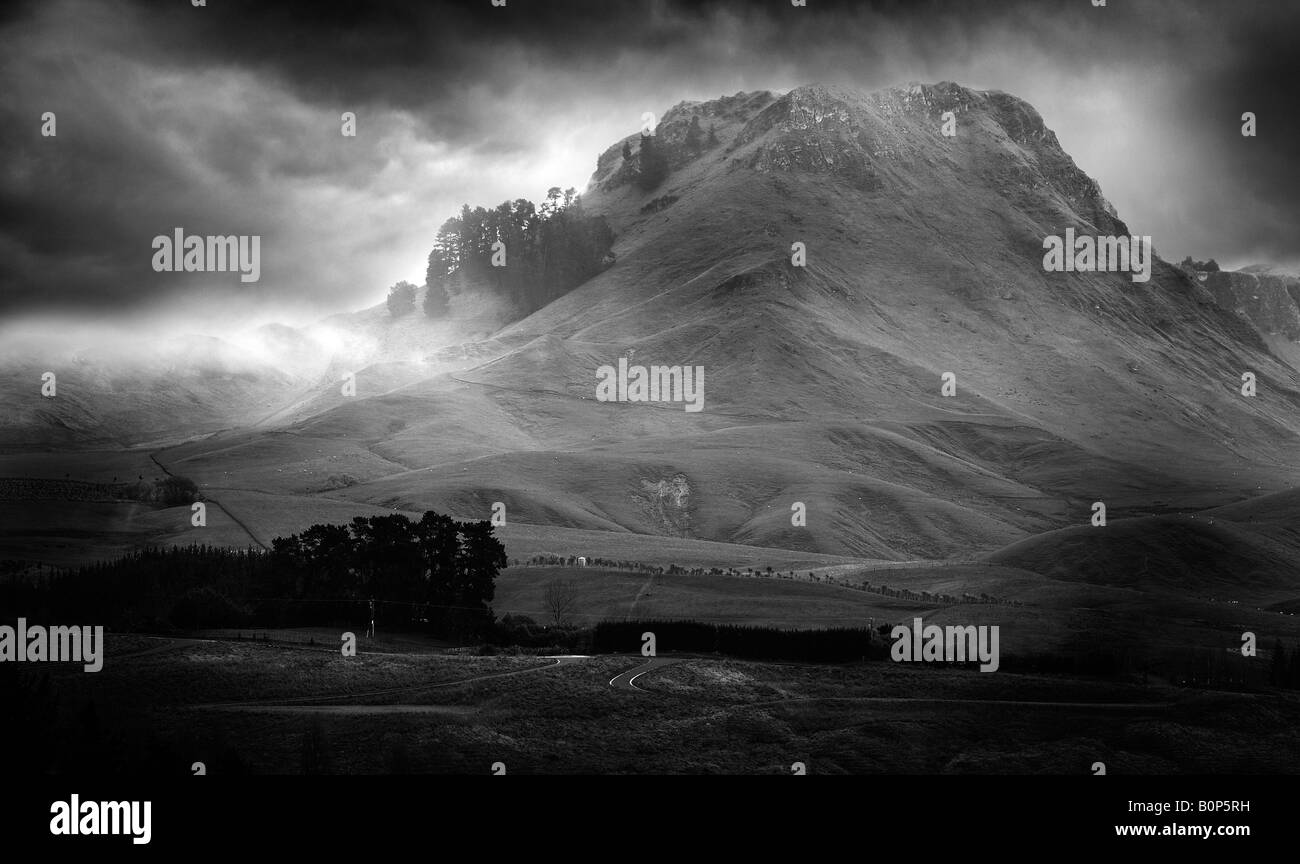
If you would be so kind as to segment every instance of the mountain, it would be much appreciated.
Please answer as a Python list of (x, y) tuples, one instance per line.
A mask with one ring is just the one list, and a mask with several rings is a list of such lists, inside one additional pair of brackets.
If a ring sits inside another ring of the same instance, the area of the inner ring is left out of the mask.
[(1272, 351), (1300, 371), (1300, 277), (1260, 265), (1252, 265), (1237, 271), (1199, 270), (1186, 259), (1180, 266), (1212, 293), (1215, 300), (1221, 307), (1250, 324)]
[[(383, 380), (385, 390), (418, 381), (439, 370), (462, 367), (485, 354), (479, 343), (507, 319), (500, 303), (478, 294), (457, 298), (448, 316), (434, 321), (418, 313), (394, 319), (383, 302), (357, 312), (335, 315), (303, 328), (271, 323), (225, 338), (187, 333), (159, 340), (118, 341), (74, 351), (56, 350), (29, 345), (0, 357), (0, 395), (13, 409), (0, 418), (0, 452), (154, 445), (238, 428), (277, 426), (342, 403), (339, 387), (345, 376), (367, 368), (370, 381)], [(54, 372), (56, 388), (53, 398), (41, 396), (43, 374)]]
[[(617, 266), (495, 337), (510, 353), (457, 377), (448, 399), (483, 400), (515, 421), (474, 440), (503, 454), (375, 480), (347, 492), (365, 501), (418, 506), (435, 503), (477, 509), (492, 495), (530, 514), (556, 502), (635, 531), (683, 530), (704, 537), (879, 557), (942, 556), (996, 546), (1028, 531), (1087, 521), (1089, 503), (1103, 499), (1134, 514), (1196, 508), (1294, 484), (1295, 377), (1253, 329), (1219, 307), (1205, 287), (1158, 259), (1150, 283), (1133, 283), (1126, 274), (1042, 272), (1042, 238), (1070, 227), (1084, 234), (1130, 233), (1091, 179), (1077, 169), (1032, 107), (1013, 97), (942, 84), (863, 94), (817, 86), (674, 106), (656, 129), (674, 171), (660, 188), (644, 192), (616, 142), (601, 156), (585, 200), (589, 211), (607, 214), (617, 233)], [(706, 410), (699, 414), (593, 401), (594, 370), (622, 356), (641, 362), (701, 365), (706, 371)], [(720, 146), (696, 155), (682, 151), (691, 116), (716, 129)], [(677, 519), (666, 521), (640, 490), (674, 487)], [(1263, 383), (1254, 401), (1239, 396), (1240, 373), (1250, 369)], [(808, 498), (808, 528), (790, 526), (790, 503)], [(790, 245), (799, 240), (808, 248), (808, 267), (790, 266)], [(531, 441), (525, 447), (504, 437), (525, 417)], [(940, 396), (940, 375), (957, 374), (958, 396)], [(945, 110), (959, 119), (956, 138), (939, 133)], [(452, 428), (436, 430), (448, 449), (466, 446)]]
[[(305, 382), (286, 362), (216, 337), (186, 333), (154, 343), (145, 342), (125, 348), (104, 346), (12, 360), (0, 367), (0, 396), (10, 408), (0, 420), (0, 451), (59, 450), (128, 446), (191, 436), (197, 433), (243, 425), (278, 406), (288, 394)], [(51, 373), (55, 389), (51, 396), (42, 395), (42, 384)]]
[[(319, 344), (323, 368), (282, 383), (280, 404), (154, 454), (171, 471), (191, 477), (264, 540), (335, 513), (433, 509), (481, 519), (502, 502), (518, 549), (625, 557), (654, 554), (646, 538), (660, 538), (685, 559), (726, 560), (726, 549), (792, 551), (808, 562), (977, 559), (1040, 538), (1031, 552), (1007, 553), (1011, 565), (1056, 579), (1071, 527), (1087, 531), (1093, 503), (1104, 501), (1112, 520), (1149, 519), (1175, 558), (1190, 550), (1168, 526), (1186, 514), (1300, 486), (1295, 444), (1300, 418), (1296, 372), (1257, 324), (1223, 305), (1212, 286), (1156, 257), (1147, 283), (1123, 273), (1043, 271), (1044, 236), (1134, 234), (1030, 105), (1008, 94), (940, 83), (866, 93), (819, 85), (678, 104), (663, 115), (654, 133), (669, 174), (652, 190), (638, 182), (638, 133), (602, 152), (583, 200), (588, 213), (605, 215), (616, 234), (616, 264), (525, 319), (497, 328), (487, 299), (455, 326), (414, 316), (394, 321), (381, 307), (328, 320), (316, 328), (262, 334), (292, 353)], [(597, 369), (621, 358), (635, 364), (703, 367), (703, 408), (596, 400)], [(1286, 580), (1270, 547), (1266, 570), (1273, 589)], [(718, 143), (688, 141), (693, 119)], [(1256, 374), (1258, 395), (1241, 395), (1241, 375)], [(805, 244), (806, 267), (791, 264), (795, 243)], [(956, 375), (956, 395), (942, 395), (943, 374)], [(792, 507), (806, 507), (807, 525), (792, 525)], [(355, 373), (355, 397), (339, 389), (346, 374)], [(946, 111), (955, 119), (955, 136), (942, 134)]]

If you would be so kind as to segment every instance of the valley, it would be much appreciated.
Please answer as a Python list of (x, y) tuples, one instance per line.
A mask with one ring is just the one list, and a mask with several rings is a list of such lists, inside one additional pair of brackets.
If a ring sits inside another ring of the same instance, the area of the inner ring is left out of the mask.
[[(1168, 263), (1125, 223), (1028, 102), (945, 82), (866, 93), (822, 84), (678, 104), (660, 117), (656, 135), (670, 169), (659, 187), (643, 189), (627, 160), (640, 135), (614, 142), (599, 158), (581, 207), (609, 221), (614, 252), (592, 278), (521, 318), (490, 291), (450, 294), (446, 316), (392, 315), (384, 304), (301, 328), (273, 325), (227, 338), (184, 334), (129, 354), (89, 350), (9, 361), (0, 373), (0, 578), (29, 579), (155, 547), (260, 548), (319, 524), (432, 511), (469, 522), (490, 520), (507, 553), (490, 605), (539, 641), (498, 657), (490, 644), (386, 645), (343, 664), (328, 628), (223, 628), (221, 633), (111, 633), (105, 671), (63, 690), (74, 704), (108, 705), (141, 767), (201, 751), (233, 773), (429, 771), (485, 773), (499, 760), (513, 773), (787, 773), (795, 761), (818, 773), (1086, 772), (1098, 760), (1115, 772), (1297, 771), (1297, 697), (1273, 681), (1274, 645), (1300, 645), (1300, 329), (1300, 283), (1287, 275), (1199, 272)], [(1002, 661), (995, 674), (871, 661), (797, 665), (660, 646), (666, 662), (635, 673), (638, 645), (578, 657), (555, 637), (547, 585), (571, 582), (570, 618), (582, 625), (659, 621), (800, 631), (925, 624), (997, 628)], [(1135, 271), (1043, 266), (1044, 237), (1133, 237)], [(169, 477), (192, 480), (208, 524), (138, 491)], [(686, 144), (693, 122), (707, 124), (717, 145)], [(40, 395), (43, 370), (58, 372), (58, 396)], [(945, 137), (940, 117), (959, 111), (960, 133)], [(1259, 655), (1240, 653), (1243, 632), (1258, 636)], [(130, 738), (147, 724), (158, 740)]]

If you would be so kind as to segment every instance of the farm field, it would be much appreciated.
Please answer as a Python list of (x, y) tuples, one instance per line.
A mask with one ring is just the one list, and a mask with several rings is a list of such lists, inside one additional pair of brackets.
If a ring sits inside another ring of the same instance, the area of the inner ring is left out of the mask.
[[(644, 663), (637, 655), (562, 659), (450, 655), (341, 657), (334, 651), (305, 651), (273, 644), (196, 643), (148, 654), (114, 651), (102, 674), (58, 677), (55, 730), (67, 743), (66, 758), (95, 758), (109, 771), (145, 767), (149, 772), (185, 774), (194, 761), (204, 761), (209, 774), (388, 773), (488, 774), (501, 761), (509, 774), (702, 773), (787, 774), (800, 761), (810, 774), (969, 773), (1089, 774), (1093, 762), (1104, 761), (1110, 774), (1242, 772), (1300, 773), (1300, 700), (1294, 695), (1191, 691), (1162, 684), (1118, 683), (1063, 676), (977, 673), (876, 663), (823, 666), (747, 662), (711, 657), (662, 655), (668, 662), (635, 679), (635, 690), (613, 689), (611, 679)], [(112, 748), (89, 749), (91, 733), (114, 741)], [(84, 720), (91, 701), (96, 719), (92, 733)]]

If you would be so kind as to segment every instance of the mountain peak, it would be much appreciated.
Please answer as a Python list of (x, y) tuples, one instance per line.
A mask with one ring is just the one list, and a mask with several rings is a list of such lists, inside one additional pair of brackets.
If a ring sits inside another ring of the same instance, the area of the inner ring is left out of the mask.
[(795, 88), (774, 101), (741, 136), (742, 141), (752, 140), (775, 127), (787, 131), (877, 135), (891, 127), (901, 127), (904, 134), (924, 128), (937, 135), (946, 112), (952, 112), (956, 119), (970, 112), (985, 114), (997, 128), (1008, 140), (1020, 145), (1043, 146), (1059, 150), (1059, 142), (1032, 105), (1003, 91), (975, 91), (947, 81), (934, 84), (913, 83), (866, 93), (841, 86), (815, 83)]
[[(838, 84), (810, 83), (777, 95), (769, 91), (741, 92), (710, 101), (681, 101), (665, 112), (655, 128), (655, 139), (674, 173), (691, 168), (687, 176), (742, 167), (765, 173), (794, 171), (837, 174), (859, 191), (882, 192), (899, 171), (993, 172), (1026, 188), (1054, 187), (1083, 219), (1099, 227), (1110, 227), (1115, 213), (1094, 182), (1075, 166), (1033, 105), (1003, 91), (976, 91), (948, 80), (935, 83), (913, 82), (868, 93)], [(640, 132), (615, 142), (600, 157), (589, 190), (599, 195), (635, 185), (639, 171)], [(693, 121), (697, 120), (715, 134), (708, 146), (687, 143)], [(672, 177), (639, 204), (662, 197), (675, 185)], [(622, 157), (625, 143), (630, 147), (631, 158)]]

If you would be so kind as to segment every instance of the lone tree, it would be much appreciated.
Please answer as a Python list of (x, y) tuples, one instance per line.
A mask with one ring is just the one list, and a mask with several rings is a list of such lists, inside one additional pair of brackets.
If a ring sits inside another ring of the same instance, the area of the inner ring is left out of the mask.
[(163, 502), (167, 506), (175, 506), (192, 503), (198, 499), (198, 487), (191, 479), (182, 476), (172, 475), (155, 482), (154, 498)]
[(717, 146), (719, 143), (716, 133), (716, 124), (711, 123), (708, 131), (707, 142), (707, 146), (711, 148)]
[(622, 158), (625, 160), (630, 160), (632, 155), (631, 149), (628, 141), (624, 141), (622, 149)]
[(556, 626), (561, 627), (566, 625), (578, 602), (578, 590), (576, 584), (570, 580), (552, 580), (546, 585), (545, 594), (545, 602), (547, 609), (551, 614)]
[(668, 173), (668, 162), (666, 153), (655, 140), (654, 136), (642, 134), (639, 155), (639, 170), (638, 181), (640, 186), (647, 191), (655, 188), (665, 179)]
[(406, 281), (401, 281), (390, 287), (387, 299), (388, 310), (393, 317), (400, 317), (413, 313), (415, 306), (416, 286)]

